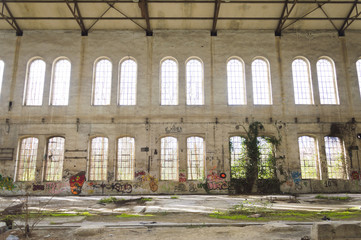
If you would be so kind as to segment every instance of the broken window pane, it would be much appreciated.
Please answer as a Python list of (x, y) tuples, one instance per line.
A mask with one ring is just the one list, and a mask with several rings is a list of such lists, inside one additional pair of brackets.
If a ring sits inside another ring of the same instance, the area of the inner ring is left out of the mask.
[(253, 92), (253, 96), (254, 104), (257, 105), (268, 105), (272, 104), (271, 86), (270, 77), (269, 66), (267, 62), (265, 60), (261, 59), (257, 59), (252, 62), (252, 74)]
[(107, 180), (107, 172), (108, 150), (108, 139), (104, 137), (96, 137), (91, 140), (91, 152), (90, 157), (89, 176), (89, 180), (100, 180), (104, 181)]
[(161, 62), (161, 105), (178, 105), (178, 67), (177, 62), (171, 59), (167, 59)]
[(133, 60), (129, 59), (124, 61), (121, 64), (120, 73), (119, 94), (119, 105), (136, 105), (136, 96), (137, 74), (137, 63)]
[(94, 78), (93, 95), (93, 105), (110, 105), (111, 90), (112, 74), (112, 64), (109, 60), (105, 59), (101, 59), (96, 62)]
[(204, 104), (203, 89), (203, 67), (201, 61), (200, 61), (196, 59), (192, 59), (187, 62), (186, 67), (186, 76), (187, 82), (186, 80), (187, 96), (187, 105), (202, 105)]
[(328, 174), (328, 178), (335, 179), (342, 179), (346, 178), (345, 173), (344, 157), (343, 144), (340, 138), (336, 137), (332, 137), (326, 136), (325, 138), (324, 136), (325, 146), (326, 155)]
[(71, 68), (71, 62), (65, 59), (60, 59), (56, 61), (54, 68), (52, 85), (51, 92), (51, 105), (56, 105), (61, 106), (68, 105), (69, 91), (70, 80)]
[(25, 138), (21, 140), (21, 144), (19, 153), (18, 164), (17, 181), (35, 181), (36, 160), (37, 160), (38, 139), (33, 137), (28, 137), (30, 138)]
[(62, 179), (62, 175), (64, 158), (64, 154), (65, 148), (64, 150), (65, 139), (62, 137), (53, 137), (48, 140), (47, 159), (46, 165), (45, 180), (48, 181), (61, 181)]
[(42, 105), (43, 95), (44, 81), (45, 75), (45, 69), (46, 65), (44, 61), (40, 59), (36, 59), (32, 61), (29, 65), (26, 84), (25, 87), (26, 88), (24, 96), (25, 96), (24, 103), (24, 105), (29, 106), (40, 106)]
[(117, 179), (120, 180), (133, 180), (134, 174), (135, 149), (134, 145), (134, 138), (127, 137), (123, 137), (118, 139), (118, 151), (117, 158), (118, 168), (118, 172)]
[(329, 59), (323, 58), (317, 61), (317, 71), (320, 99), (320, 103), (323, 104), (339, 104), (337, 89), (337, 85), (336, 80), (334, 67), (333, 62), (332, 63)]
[(317, 179), (319, 178), (318, 173), (318, 152), (316, 143), (315, 138), (306, 136), (303, 136), (298, 138), (299, 148), (300, 159), (301, 169), (301, 175), (303, 179)]
[(242, 105), (246, 104), (245, 84), (244, 75), (244, 70), (243, 63), (239, 60), (234, 58), (234, 59), (229, 60), (227, 64), (227, 74), (228, 96), (228, 104), (231, 105)]
[(190, 137), (188, 138), (187, 139), (187, 150), (188, 180), (200, 180), (204, 178), (204, 168), (205, 154), (204, 143), (203, 138), (197, 137)]
[(178, 178), (178, 143), (176, 138), (172, 137), (165, 137), (161, 139), (161, 180), (177, 180)]
[(293, 78), (294, 90), (295, 104), (313, 104), (312, 90), (310, 70), (309, 64), (308, 62), (304, 60), (299, 58), (299, 59), (294, 60), (292, 64), (292, 70)]

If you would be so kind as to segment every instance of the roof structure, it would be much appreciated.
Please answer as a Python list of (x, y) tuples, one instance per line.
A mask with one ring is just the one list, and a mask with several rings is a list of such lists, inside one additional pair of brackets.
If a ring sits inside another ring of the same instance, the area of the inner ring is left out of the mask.
[(150, 37), (154, 30), (209, 30), (212, 36), (217, 36), (217, 30), (274, 30), (276, 35), (280, 36), (284, 31), (295, 30), (336, 30), (340, 36), (345, 35), (345, 31), (350, 29), (361, 30), (360, 8), (361, 4), (359, 0), (33, 0), (32, 0), (0, 0), (0, 30), (14, 29), (20, 37), (25, 30), (79, 30), (83, 36), (94, 30), (142, 30)]

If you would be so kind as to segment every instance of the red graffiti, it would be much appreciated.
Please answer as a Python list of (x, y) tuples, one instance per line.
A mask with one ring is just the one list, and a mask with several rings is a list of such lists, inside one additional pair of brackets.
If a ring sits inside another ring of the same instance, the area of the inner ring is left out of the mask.
[(143, 171), (139, 171), (135, 172), (135, 178), (137, 178), (137, 177), (146, 175), (147, 174)]
[(184, 173), (179, 173), (179, 182), (186, 182), (186, 177)]
[(228, 184), (224, 178), (222, 178), (215, 173), (213, 172), (212, 174), (207, 176), (207, 184), (209, 189), (212, 190), (224, 190), (228, 189)]
[(360, 175), (357, 171), (353, 171), (351, 174), (351, 178), (354, 180), (356, 180), (360, 179)]
[(85, 173), (86, 172), (82, 171), (77, 174), (73, 176), (69, 179), (70, 189), (71, 187), (71, 192), (75, 195), (79, 195), (81, 192), (82, 187), (86, 179), (85, 177)]

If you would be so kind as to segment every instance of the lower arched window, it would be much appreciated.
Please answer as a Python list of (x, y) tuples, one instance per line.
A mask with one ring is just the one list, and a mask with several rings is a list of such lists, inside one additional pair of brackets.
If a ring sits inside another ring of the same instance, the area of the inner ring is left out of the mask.
[(301, 171), (301, 175), (303, 179), (318, 179), (319, 177), (318, 155), (317, 144), (315, 140), (315, 138), (307, 136), (302, 136), (298, 138), (299, 149), (300, 159)]
[(62, 179), (62, 174), (64, 158), (64, 151), (65, 139), (62, 137), (53, 137), (48, 140), (46, 165), (45, 178), (46, 181), (61, 181)]
[(188, 180), (200, 180), (204, 178), (204, 169), (205, 153), (204, 142), (203, 138), (197, 137), (191, 137), (187, 138), (187, 159), (188, 173), (187, 171), (188, 176)]
[(120, 180), (133, 180), (134, 176), (134, 169), (135, 153), (135, 149), (134, 144), (135, 146), (134, 138), (128, 137), (118, 138), (118, 143), (117, 164), (117, 179)]
[(35, 181), (36, 165), (37, 158), (38, 142), (39, 142), (37, 138), (32, 137), (28, 137), (21, 140), (19, 154), (18, 158), (17, 175), (16, 180), (19, 181)]
[(107, 180), (107, 172), (108, 150), (108, 138), (102, 137), (96, 137), (91, 140), (90, 158), (89, 167), (89, 180), (96, 180), (103, 181)]
[(161, 165), (160, 170), (161, 180), (177, 180), (178, 178), (178, 142), (176, 138), (172, 137), (165, 137), (161, 139)]

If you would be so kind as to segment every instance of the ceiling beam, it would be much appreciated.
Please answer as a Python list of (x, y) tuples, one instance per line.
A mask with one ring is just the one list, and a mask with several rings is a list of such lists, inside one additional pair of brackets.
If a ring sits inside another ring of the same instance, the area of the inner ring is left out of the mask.
[(152, 32), (150, 24), (150, 20), (148, 6), (148, 0), (140, 0), (138, 4), (139, 8), (140, 8), (142, 17), (146, 20), (146, 26), (147, 24), (146, 31), (146, 36), (153, 36), (153, 32)]
[[(358, 11), (357, 5), (359, 2), (359, 0), (355, 0), (355, 1), (348, 14), (346, 18), (346, 19), (342, 25), (338, 30), (339, 36), (345, 36), (345, 31), (351, 24), (360, 14)], [(351, 18), (351, 14), (355, 11), (353, 10), (356, 10), (356, 15), (352, 17)]]
[(66, 3), (69, 9), (77, 22), (81, 29), (81, 34), (82, 36), (86, 36), (88, 35), (88, 31), (85, 27), (82, 16), (80, 12), (80, 11), (77, 0), (73, 0), (74, 6), (74, 10), (71, 6), (69, 2), (69, 0), (65, 0)]
[[(5, 21), (9, 23), (14, 30), (16, 30), (16, 36), (21, 36), (23, 35), (23, 31), (22, 30), (17, 23), (6, 2), (6, 0), (2, 0), (2, 6), (0, 15)], [(8, 16), (4, 14), (4, 8), (7, 12)]]
[(215, 0), (214, 14), (213, 19), (213, 23), (211, 32), (211, 36), (217, 36), (217, 32), (216, 27), (219, 13), (221, 2), (221, 0)]
[(330, 22), (336, 31), (338, 31), (338, 29), (334, 23), (332, 19), (330, 19), (330, 18), (323, 8), (322, 9), (322, 5), (319, 3), (317, 3), (317, 4), (326, 17)]
[[(228, 4), (246, 3), (247, 4), (283, 4), (285, 0), (277, 0), (273, 1), (265, 0), (232, 0), (229, 2), (222, 0), (222, 2), (226, 2)], [(214, 3), (214, 0), (181, 0), (177, 1), (171, 0), (148, 0), (148, 3)], [(134, 3), (134, 0), (77, 0), (78, 3), (104, 3), (104, 2), (113, 4), (118, 3)], [(64, 0), (7, 0), (8, 3), (64, 3)], [(340, 4), (353, 4), (355, 0), (318, 0), (317, 3)], [(298, 3), (301, 4), (308, 4), (315, 3), (315, 0), (299, 0)], [(292, 4), (293, 0), (288, 0), (288, 3)]]
[(277, 36), (281, 36), (282, 32), (282, 28), (290, 15), (295, 6), (297, 2), (297, 0), (293, 0), (293, 1), (292, 5), (290, 9), (288, 7), (289, 1), (287, 0), (285, 0), (285, 2), (281, 16), (279, 20), (278, 26), (277, 27), (275, 31), (275, 35)]

